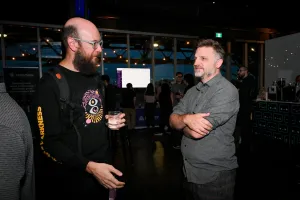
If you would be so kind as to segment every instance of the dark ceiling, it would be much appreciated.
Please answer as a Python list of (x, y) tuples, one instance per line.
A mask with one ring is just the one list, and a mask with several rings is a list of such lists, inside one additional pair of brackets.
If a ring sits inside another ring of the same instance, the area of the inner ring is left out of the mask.
[[(85, 0), (90, 19), (103, 28), (112, 28), (139, 31), (155, 32), (174, 33), (194, 35), (201, 31), (201, 27), (214, 27), (215, 29), (228, 28), (236, 28), (246, 30), (257, 30), (254, 28), (273, 28), (282, 35), (300, 31), (300, 26), (294, 26), (293, 21), (298, 18), (298, 12), (294, 12), (297, 7), (286, 1), (284, 5), (282, 2), (266, 1), (257, 2), (246, 0), (242, 1), (224, 0), (196, 0), (183, 0), (179, 1), (163, 0), (152, 0), (148, 1), (134, 0)], [(0, 20), (7, 20), (33, 22), (56, 24), (63, 24), (75, 9), (74, 4), (75, 0), (54, 0), (50, 1), (37, 1), (35, 5), (29, 1), (22, 1), (17, 3), (14, 1), (8, 1), (6, 7), (6, 13), (1, 12), (0, 16)]]

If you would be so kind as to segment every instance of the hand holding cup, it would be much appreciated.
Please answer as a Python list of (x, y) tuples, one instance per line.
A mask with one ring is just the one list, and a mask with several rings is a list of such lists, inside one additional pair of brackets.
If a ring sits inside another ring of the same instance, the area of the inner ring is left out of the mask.
[(109, 111), (107, 116), (106, 114), (105, 118), (108, 120), (107, 126), (108, 124), (108, 128), (110, 128), (112, 130), (118, 130), (122, 127), (125, 126), (125, 114), (120, 112), (121, 111)]

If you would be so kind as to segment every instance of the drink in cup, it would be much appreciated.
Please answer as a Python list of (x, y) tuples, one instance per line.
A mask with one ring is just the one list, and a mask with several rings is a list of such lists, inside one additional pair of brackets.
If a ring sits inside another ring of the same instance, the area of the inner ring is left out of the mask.
[(116, 130), (117, 128), (118, 122), (119, 118), (118, 120), (118, 116), (120, 113), (120, 111), (109, 111), (108, 114), (110, 116), (108, 120), (108, 127), (113, 130)]

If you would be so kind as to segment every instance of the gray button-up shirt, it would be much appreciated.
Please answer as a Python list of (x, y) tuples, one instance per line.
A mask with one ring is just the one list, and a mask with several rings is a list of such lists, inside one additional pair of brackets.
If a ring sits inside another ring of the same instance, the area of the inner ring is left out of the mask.
[(33, 145), (32, 135), (29, 121), (24, 111), (10, 95), (6, 91), (4, 83), (0, 83), (0, 153), (0, 200), (35, 200), (35, 187)]
[(237, 89), (227, 80), (221, 75), (221, 74), (220, 73), (206, 83), (199, 82), (197, 85), (188, 90), (188, 91), (184, 97), (174, 109), (173, 113), (178, 115), (197, 113), (210, 113), (210, 116), (204, 117), (213, 125), (213, 129), (209, 134), (202, 138), (197, 140), (183, 136), (181, 146), (184, 162), (184, 172), (188, 181), (198, 184), (202, 184), (210, 182), (216, 179), (218, 175), (221, 171), (234, 169), (238, 167), (237, 160), (235, 153), (235, 147), (233, 133), (235, 128), (237, 115), (239, 108), (239, 98)]

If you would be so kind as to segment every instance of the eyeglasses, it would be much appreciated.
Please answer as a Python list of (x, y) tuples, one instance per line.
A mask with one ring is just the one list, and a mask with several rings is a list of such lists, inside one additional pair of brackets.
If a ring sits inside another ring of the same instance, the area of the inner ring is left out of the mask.
[(100, 46), (102, 49), (103, 45), (103, 40), (97, 41), (91, 41), (83, 40), (79, 38), (74, 38), (73, 36), (73, 39), (84, 42), (91, 44), (94, 50), (95, 50)]

